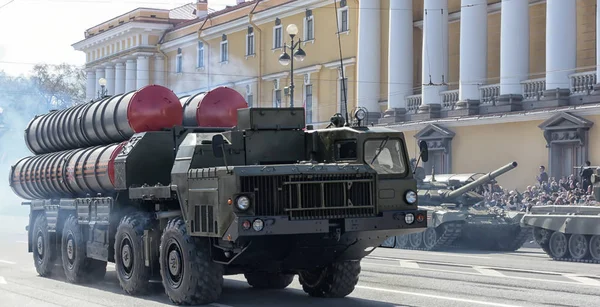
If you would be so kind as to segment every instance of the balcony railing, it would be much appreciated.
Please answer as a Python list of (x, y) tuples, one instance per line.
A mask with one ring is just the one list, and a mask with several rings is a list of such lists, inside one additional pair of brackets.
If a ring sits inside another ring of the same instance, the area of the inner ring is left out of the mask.
[(569, 75), (571, 86), (571, 95), (583, 95), (587, 94), (593, 90), (593, 87), (596, 83), (597, 76), (596, 75), (596, 71), (589, 71), (585, 72), (582, 72)]
[(422, 98), (421, 94), (416, 94), (418, 95), (411, 95), (406, 97), (407, 107), (407, 112), (412, 114), (416, 113), (422, 102)]
[(496, 99), (499, 95), (500, 91), (500, 84), (490, 84), (492, 85), (488, 85), (480, 86), (480, 104), (485, 105), (494, 105)]
[(545, 89), (546, 85), (545, 78), (540, 78), (536, 79), (526, 80), (521, 83), (523, 87), (523, 100), (539, 100), (543, 97), (543, 93)]
[[(596, 71), (588, 71), (573, 74), (569, 76), (571, 86), (570, 90), (572, 95), (588, 95), (592, 90), (597, 81)], [(543, 98), (543, 94), (546, 88), (546, 82), (545, 78), (536, 78), (521, 82), (523, 90), (523, 97), (525, 101), (539, 100)], [(500, 93), (500, 83), (495, 84), (485, 85), (479, 87), (480, 93), (480, 105), (494, 105)], [(442, 110), (453, 110), (459, 99), (459, 89), (441, 92)], [(419, 107), (422, 103), (422, 98), (421, 94), (414, 94), (406, 97), (408, 112), (413, 114), (417, 112)]]
[(442, 97), (442, 109), (447, 110), (452, 110), (458, 101), (459, 99), (459, 91), (457, 88), (456, 90), (452, 90), (441, 92), (440, 94)]

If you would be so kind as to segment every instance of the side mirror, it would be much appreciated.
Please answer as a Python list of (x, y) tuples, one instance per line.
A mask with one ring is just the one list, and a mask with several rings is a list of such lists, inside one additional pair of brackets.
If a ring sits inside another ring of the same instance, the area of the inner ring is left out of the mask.
[(218, 158), (222, 158), (223, 156), (223, 150), (222, 145), (223, 147), (224, 141), (223, 137), (221, 134), (217, 134), (212, 137), (212, 147), (213, 155)]
[(419, 145), (420, 151), (421, 159), (423, 162), (427, 162), (428, 160), (428, 146), (426, 141), (422, 140), (419, 141)]

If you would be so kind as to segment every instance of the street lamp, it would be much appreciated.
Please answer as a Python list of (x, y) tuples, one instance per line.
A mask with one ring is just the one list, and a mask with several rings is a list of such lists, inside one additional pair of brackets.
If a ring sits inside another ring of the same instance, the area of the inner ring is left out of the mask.
[[(298, 33), (298, 29), (295, 24), (291, 24), (287, 26), (286, 31), (289, 35), (291, 39), (291, 43), (289, 46), (284, 43), (284, 50), (279, 59), (279, 64), (286, 66), (291, 63), (291, 83), (289, 87), (290, 89), (290, 105), (293, 109), (294, 89), (294, 59), (301, 62), (306, 56), (306, 54), (299, 44), (303, 41), (299, 38), (297, 42), (294, 42), (294, 38)], [(292, 57), (286, 52), (287, 48), (291, 49)], [(297, 47), (298, 49), (294, 51)]]
[(98, 82), (101, 87), (100, 91), (98, 93), (98, 98), (101, 99), (107, 94), (106, 86), (107, 80), (104, 78), (100, 78), (98, 81)]

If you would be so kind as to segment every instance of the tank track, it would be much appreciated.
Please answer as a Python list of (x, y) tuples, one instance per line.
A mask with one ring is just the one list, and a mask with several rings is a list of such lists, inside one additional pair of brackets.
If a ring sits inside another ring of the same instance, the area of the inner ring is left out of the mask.
[[(440, 228), (443, 232), (442, 235), (438, 236), (436, 243), (434, 244), (432, 248), (426, 248), (423, 242), (417, 247), (413, 247), (408, 245), (401, 247), (393, 247), (396, 248), (408, 250), (433, 251), (445, 248), (450, 248), (455, 247), (453, 244), (455, 240), (459, 238), (462, 232), (463, 223), (452, 223), (452, 222), (441, 226), (443, 227), (437, 227), (436, 231), (440, 232)], [(411, 235), (403, 235), (408, 237)]]
[(515, 251), (519, 249), (531, 238), (532, 238), (532, 232), (533, 234), (532, 228), (528, 227), (518, 227), (520, 228), (518, 233), (516, 237), (510, 242), (506, 248), (498, 248), (499, 251)]
[[(587, 258), (588, 259), (576, 259), (571, 257), (568, 251), (567, 252), (568, 257), (557, 257), (553, 256), (549, 246), (550, 237), (553, 232), (549, 230), (539, 228), (536, 230), (540, 231), (540, 237), (536, 237), (535, 230), (534, 231), (534, 238), (539, 245), (542, 249), (552, 260), (566, 262), (581, 263), (600, 264), (600, 260)], [(567, 247), (568, 250), (568, 244)]]

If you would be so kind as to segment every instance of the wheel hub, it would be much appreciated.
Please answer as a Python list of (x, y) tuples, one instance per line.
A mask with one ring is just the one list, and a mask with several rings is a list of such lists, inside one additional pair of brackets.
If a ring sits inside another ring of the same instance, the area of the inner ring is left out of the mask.
[(72, 261), (74, 258), (74, 249), (73, 247), (74, 243), (72, 238), (69, 238), (67, 242), (67, 253), (68, 259)]
[(179, 250), (172, 250), (169, 254), (169, 269), (170, 273), (174, 276), (178, 276), (181, 270), (181, 262), (180, 255), (178, 251)]
[(131, 248), (129, 244), (125, 244), (122, 249), (122, 260), (123, 264), (126, 268), (130, 268), (132, 263), (132, 255)]
[(42, 233), (38, 234), (36, 242), (38, 255), (41, 257), (43, 256), (44, 249), (44, 245), (43, 238), (41, 234)]

